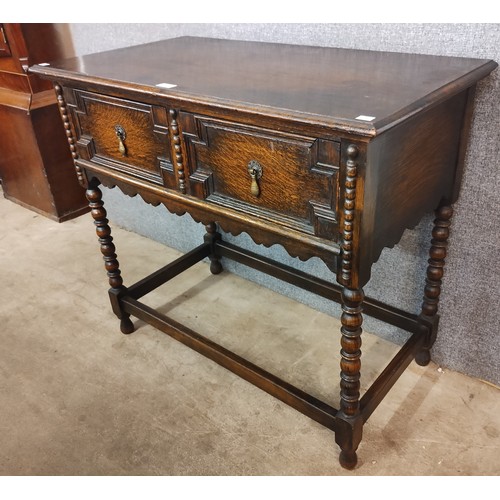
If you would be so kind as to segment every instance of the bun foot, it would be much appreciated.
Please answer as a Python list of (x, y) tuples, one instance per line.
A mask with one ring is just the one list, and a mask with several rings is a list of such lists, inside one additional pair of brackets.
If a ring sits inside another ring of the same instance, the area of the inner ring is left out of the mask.
[(416, 354), (415, 359), (416, 363), (420, 366), (426, 366), (430, 363), (431, 359), (430, 351), (427, 349), (422, 349)]
[(133, 333), (135, 329), (133, 324), (129, 317), (125, 317), (127, 318), (122, 318), (120, 322), (120, 329), (123, 334), (129, 334)]
[(346, 451), (342, 450), (340, 453), (339, 458), (339, 462), (342, 467), (346, 469), (350, 470), (354, 469), (357, 464), (357, 455), (355, 451)]
[(215, 275), (219, 274), (222, 272), (223, 268), (219, 260), (217, 259), (212, 259), (210, 263), (210, 272)]

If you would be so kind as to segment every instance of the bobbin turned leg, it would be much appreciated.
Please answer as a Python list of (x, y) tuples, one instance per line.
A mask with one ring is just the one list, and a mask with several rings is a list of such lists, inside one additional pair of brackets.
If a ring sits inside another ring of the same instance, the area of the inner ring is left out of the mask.
[(223, 269), (220, 261), (220, 257), (216, 255), (215, 249), (215, 245), (217, 241), (221, 240), (221, 234), (217, 231), (217, 227), (214, 222), (210, 222), (210, 223), (206, 225), (206, 233), (204, 237), (204, 242), (210, 244), (211, 248), (211, 254), (209, 255), (210, 263), (210, 270), (212, 274), (217, 274), (221, 273)]
[(129, 315), (122, 310), (120, 304), (120, 297), (126, 292), (121, 275), (110, 228), (106, 217), (107, 213), (103, 206), (102, 193), (98, 186), (100, 184), (94, 179), (89, 185), (86, 194), (94, 221), (96, 228), (96, 232), (105, 264), (110, 286), (109, 295), (113, 311), (121, 321), (120, 326), (122, 333), (129, 334), (134, 331), (134, 327)]
[(438, 314), (438, 307), (445, 262), (447, 251), (447, 244), (449, 236), (449, 229), (453, 212), (453, 207), (445, 205), (436, 210), (430, 250), (426, 278), (426, 284), (424, 290), (424, 294), (421, 313), (419, 317), (422, 324), (428, 325), (428, 333), (423, 347), (417, 354), (415, 359), (418, 364), (425, 367), (430, 361), (430, 350), (436, 339), (439, 318)]
[(341, 449), (339, 461), (344, 468), (351, 469), (355, 467), (357, 462), (356, 450), (361, 440), (363, 423), (361, 417), (359, 404), (360, 390), (361, 347), (362, 321), (362, 305), (364, 294), (362, 289), (350, 289), (344, 287), (342, 291), (341, 344), (341, 353), (340, 410), (337, 414), (338, 427), (335, 434), (337, 443)]

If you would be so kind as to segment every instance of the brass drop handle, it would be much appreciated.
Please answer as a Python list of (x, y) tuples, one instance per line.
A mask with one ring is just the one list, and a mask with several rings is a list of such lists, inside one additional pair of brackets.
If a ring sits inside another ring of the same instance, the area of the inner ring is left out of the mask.
[(250, 173), (252, 182), (251, 183), (251, 192), (254, 196), (258, 197), (260, 193), (260, 190), (258, 185), (256, 176), (257, 174), (255, 170), (252, 170)]
[(118, 138), (118, 149), (122, 156), (126, 156), (127, 152), (127, 149), (124, 142), (126, 138), (126, 133), (124, 128), (120, 125), (115, 125), (115, 131), (116, 135)]
[(261, 165), (255, 160), (251, 160), (248, 164), (247, 169), (249, 174), (251, 178), (251, 182), (250, 191), (253, 196), (258, 197), (260, 194), (260, 189), (258, 181), (262, 176), (263, 170)]

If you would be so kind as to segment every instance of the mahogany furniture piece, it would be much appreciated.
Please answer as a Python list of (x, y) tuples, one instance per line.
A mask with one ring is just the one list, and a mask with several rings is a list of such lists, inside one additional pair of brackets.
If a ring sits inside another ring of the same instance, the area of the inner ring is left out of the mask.
[(64, 25), (50, 24), (11, 24), (0, 24), (0, 175), (4, 196), (8, 199), (57, 221), (67, 220), (88, 211), (87, 201), (72, 170), (72, 160), (60, 119), (55, 92), (51, 83), (27, 72), (29, 65), (72, 55), (68, 30)]
[[(458, 196), (476, 83), (497, 67), (494, 61), (183, 37), (56, 62), (30, 70), (53, 81), (79, 181), (85, 186), (111, 287), (109, 292), (114, 313), (120, 318), (123, 334), (135, 330), (129, 316), (143, 319), (334, 431), (340, 450), (340, 464), (348, 469), (355, 466), (364, 424), (412, 359), (425, 366), (438, 329), (438, 304), (453, 204)], [(336, 409), (140, 302), (141, 297), (208, 256), (213, 274), (221, 272), (221, 257), (230, 258), (342, 304), (341, 329), (340, 408)], [(123, 283), (99, 186), (117, 187), (130, 196), (138, 194), (149, 204), (164, 204), (172, 213), (189, 214), (206, 225), (205, 242), (190, 252), (128, 288)], [(396, 245), (405, 229), (415, 226), (425, 213), (436, 210), (421, 311), (415, 315), (364, 297), (363, 286), (370, 280), (370, 268), (385, 247)], [(409, 339), (366, 392), (360, 396), (362, 312), (411, 332)], [(269, 246), (277, 243), (302, 261), (317, 255), (334, 274), (318, 279), (224, 241), (216, 226), (235, 235), (246, 231), (255, 242)]]

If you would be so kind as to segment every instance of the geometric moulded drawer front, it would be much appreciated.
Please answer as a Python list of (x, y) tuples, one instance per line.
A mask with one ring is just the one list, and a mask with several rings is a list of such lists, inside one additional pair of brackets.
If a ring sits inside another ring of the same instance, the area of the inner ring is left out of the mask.
[(82, 91), (75, 91), (76, 110), (75, 115), (78, 151), (81, 158), (122, 171), (145, 180), (169, 187), (174, 182), (172, 165), (170, 159), (167, 116), (164, 108)]
[(180, 118), (188, 159), (189, 190), (191, 194), (201, 199), (241, 211), (260, 218), (267, 218), (303, 232), (331, 240), (338, 239), (337, 195), (338, 189), (339, 143), (334, 141), (319, 139), (202, 117), (182, 112)]

